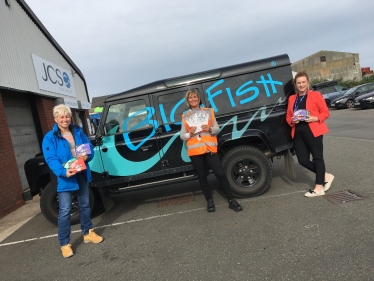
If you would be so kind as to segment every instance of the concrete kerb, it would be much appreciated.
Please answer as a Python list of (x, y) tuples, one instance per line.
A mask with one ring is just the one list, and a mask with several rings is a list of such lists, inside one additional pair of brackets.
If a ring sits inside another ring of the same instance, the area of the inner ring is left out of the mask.
[(8, 237), (17, 230), (25, 224), (35, 216), (40, 213), (40, 196), (36, 196), (31, 200), (25, 202), (27, 203), (15, 211), (11, 213), (0, 219), (0, 242), (4, 241)]

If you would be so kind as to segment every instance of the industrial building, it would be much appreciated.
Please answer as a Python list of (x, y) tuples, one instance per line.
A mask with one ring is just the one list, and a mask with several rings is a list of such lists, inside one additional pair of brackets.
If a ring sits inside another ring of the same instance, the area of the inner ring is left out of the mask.
[(91, 107), (87, 90), (87, 86), (83, 74), (55, 40), (28, 6), (24, 0), (0, 1), (0, 22), (1, 26), (0, 39), (0, 131), (0, 218), (24, 204), (23, 194), (27, 194), (28, 184), (24, 172), (24, 162), (41, 152), (41, 143), (44, 136), (55, 124), (52, 114), (53, 107), (58, 104), (65, 104), (72, 108), (73, 114), (73, 122), (81, 126), (85, 132), (89, 135), (89, 118), (88, 111)]
[(292, 63), (291, 67), (293, 71), (297, 72), (305, 70), (308, 74), (310, 80), (335, 80), (341, 78), (344, 80), (356, 80), (358, 81), (362, 79), (362, 75), (358, 53), (352, 53), (329, 51), (323, 50), (314, 54), (302, 59)]

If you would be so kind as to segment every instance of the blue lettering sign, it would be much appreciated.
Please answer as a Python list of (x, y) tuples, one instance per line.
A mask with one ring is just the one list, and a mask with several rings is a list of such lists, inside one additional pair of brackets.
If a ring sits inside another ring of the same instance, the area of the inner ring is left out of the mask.
[(213, 98), (221, 94), (222, 92), (222, 90), (218, 90), (218, 91), (212, 94), (211, 95), (211, 90), (217, 86), (223, 83), (224, 81), (224, 79), (220, 79), (220, 80), (216, 82), (207, 89), (206, 88), (206, 92), (208, 96), (208, 100), (210, 103), (215, 112), (218, 112), (218, 109), (215, 104), (213, 100)]
[(277, 92), (275, 85), (283, 85), (283, 83), (279, 81), (274, 81), (272, 78), (271, 74), (267, 74), (269, 80), (264, 79), (264, 76), (262, 75), (260, 76), (261, 80), (260, 81), (256, 81), (256, 83), (261, 84), (263, 84), (264, 88), (266, 92), (267, 97), (270, 97), (271, 95), (268, 88), (267, 84), (270, 84), (272, 89), (272, 93), (274, 94), (278, 93)]
[(252, 96), (247, 98), (240, 101), (240, 104), (243, 104), (251, 101), (258, 97), (259, 93), (259, 91), (257, 87), (250, 87), (243, 90), (246, 86), (251, 84), (254, 82), (251, 80), (245, 83), (237, 89), (236, 94), (238, 96), (240, 96), (248, 92), (253, 91), (254, 93)]
[[(155, 109), (152, 107), (147, 107), (145, 108), (140, 110), (136, 112), (123, 121), (123, 131), (126, 131), (123, 135), (125, 142), (129, 149), (136, 151), (140, 147), (149, 139), (153, 136), (154, 136), (156, 131), (155, 129), (159, 126), (157, 121), (150, 118), (155, 114)], [(138, 145), (134, 146), (131, 141), (129, 137), (130, 132), (126, 132), (128, 129), (133, 130), (137, 129), (144, 126), (148, 125), (148, 124), (152, 126), (153, 128), (149, 136), (142, 140)], [(127, 127), (127, 123), (134, 118), (148, 112), (148, 114), (146, 118), (134, 126), (130, 128)]]

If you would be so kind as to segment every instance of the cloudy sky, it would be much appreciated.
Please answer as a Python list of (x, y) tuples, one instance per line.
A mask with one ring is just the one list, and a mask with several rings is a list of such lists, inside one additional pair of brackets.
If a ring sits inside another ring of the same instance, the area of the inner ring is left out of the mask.
[(370, 67), (374, 70), (374, 0), (342, 0), (338, 1), (320, 0), (307, 1), (301, 0), (269, 0), (265, 1), (233, 0), (111, 0), (104, 1), (90, 0), (59, 1), (55, 0), (25, 0), (51, 34), (84, 74), (90, 97), (113, 94), (121, 92), (158, 80), (250, 61), (287, 53), (292, 63), (322, 50), (359, 53), (361, 67)]

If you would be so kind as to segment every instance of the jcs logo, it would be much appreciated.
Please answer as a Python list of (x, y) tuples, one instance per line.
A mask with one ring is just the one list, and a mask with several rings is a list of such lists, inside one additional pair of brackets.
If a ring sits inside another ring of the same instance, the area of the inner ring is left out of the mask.
[(46, 76), (41, 78), (45, 81), (49, 81), (48, 80), (54, 84), (56, 84), (56, 83), (61, 86), (65, 85), (68, 89), (71, 86), (70, 79), (67, 73), (65, 72), (62, 73), (62, 78), (61, 76), (61, 72), (58, 68), (54, 69), (51, 65), (47, 65), (47, 67), (43, 62), (43, 64), (45, 75)]

